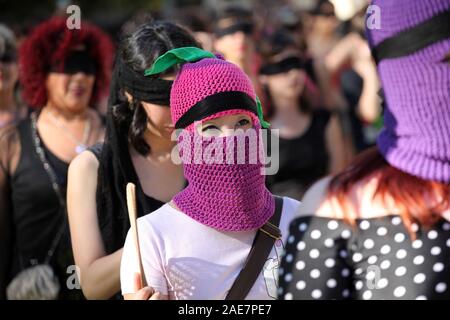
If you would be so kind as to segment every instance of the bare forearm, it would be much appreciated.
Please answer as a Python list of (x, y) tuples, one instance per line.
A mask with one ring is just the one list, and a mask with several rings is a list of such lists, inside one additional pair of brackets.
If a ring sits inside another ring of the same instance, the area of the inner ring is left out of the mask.
[(338, 172), (342, 170), (346, 165), (345, 156), (345, 145), (344, 138), (340, 122), (338, 116), (332, 116), (326, 130), (326, 141), (328, 152), (330, 157), (329, 166), (329, 173), (333, 174)]
[(379, 86), (379, 82), (376, 73), (368, 75), (363, 78), (363, 87), (360, 99), (358, 105), (358, 112), (362, 119), (363, 120), (369, 123), (376, 121), (381, 111), (380, 103), (378, 95)]
[(120, 290), (120, 264), (122, 253), (122, 249), (108, 255), (106, 254), (97, 216), (96, 205), (96, 198), (98, 162), (94, 155), (89, 152), (84, 152), (75, 158), (69, 167), (67, 197), (67, 202), (69, 221), (75, 262), (79, 268), (79, 272), (81, 287), (86, 298), (91, 299), (107, 299), (111, 297)]
[(98, 300), (111, 298), (112, 296), (120, 291), (120, 264), (122, 253), (122, 248), (112, 254), (100, 258), (95, 260), (89, 265), (80, 269), (80, 279), (83, 292), (87, 299)]

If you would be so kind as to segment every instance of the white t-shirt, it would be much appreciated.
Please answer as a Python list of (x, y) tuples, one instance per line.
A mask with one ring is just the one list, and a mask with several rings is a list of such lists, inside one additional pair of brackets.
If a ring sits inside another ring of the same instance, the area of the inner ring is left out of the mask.
[[(240, 232), (223, 232), (204, 225), (193, 219), (166, 203), (160, 208), (152, 213), (138, 219), (138, 225), (141, 254), (144, 271), (148, 285), (165, 295), (169, 295), (170, 299), (224, 299), (235, 279), (243, 267), (252, 245), (256, 230)], [(284, 197), (280, 228), (282, 235), (282, 240), (277, 242), (272, 250), (262, 271), (246, 299), (276, 299), (277, 295), (278, 272), (281, 256), (288, 233), (289, 224), (298, 210), (300, 202), (290, 198)], [(137, 256), (132, 236), (129, 231), (123, 249), (120, 274), (122, 294), (134, 293), (134, 274), (139, 272)]]

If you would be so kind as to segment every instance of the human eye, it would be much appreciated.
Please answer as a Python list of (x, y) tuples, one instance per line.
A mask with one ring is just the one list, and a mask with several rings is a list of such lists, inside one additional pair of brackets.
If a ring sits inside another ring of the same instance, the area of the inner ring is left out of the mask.
[(242, 127), (247, 125), (251, 123), (250, 122), (248, 119), (240, 119), (242, 120), (238, 121), (237, 126), (238, 126)]
[(209, 124), (210, 125), (207, 125), (203, 127), (202, 128), (202, 132), (212, 131), (215, 130), (219, 130), (219, 128), (217, 126)]

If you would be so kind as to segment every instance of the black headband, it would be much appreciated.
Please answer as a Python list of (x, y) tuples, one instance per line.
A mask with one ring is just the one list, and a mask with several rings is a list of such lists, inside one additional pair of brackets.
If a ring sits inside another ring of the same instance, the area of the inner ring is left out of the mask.
[(217, 113), (223, 111), (237, 109), (247, 110), (252, 112), (256, 115), (258, 115), (257, 106), (255, 100), (243, 92), (237, 91), (229, 91), (225, 92), (222, 92), (209, 96), (198, 102), (187, 111), (183, 116), (179, 118), (175, 125), (175, 129), (182, 129), (187, 127), (196, 121), (199, 121)]
[(304, 69), (304, 64), (300, 58), (298, 57), (292, 56), (294, 57), (289, 57), (275, 63), (267, 64), (261, 67), (260, 72), (260, 74), (265, 75), (272, 75), (287, 72), (293, 69)]
[(396, 58), (409, 55), (432, 44), (450, 37), (450, 9), (444, 12), (407, 30), (403, 31), (392, 37), (386, 39), (372, 49), (372, 55), (377, 63), (384, 59)]
[(239, 22), (225, 28), (217, 28), (215, 29), (215, 33), (218, 38), (222, 37), (226, 35), (233, 34), (240, 31), (248, 35), (253, 33), (254, 27), (252, 23), (248, 22)]
[(170, 106), (170, 92), (173, 81), (165, 80), (158, 78), (144, 76), (144, 72), (141, 74), (131, 69), (122, 62), (119, 58), (117, 67), (119, 72), (117, 76), (119, 84), (122, 87), (137, 100), (165, 106)]

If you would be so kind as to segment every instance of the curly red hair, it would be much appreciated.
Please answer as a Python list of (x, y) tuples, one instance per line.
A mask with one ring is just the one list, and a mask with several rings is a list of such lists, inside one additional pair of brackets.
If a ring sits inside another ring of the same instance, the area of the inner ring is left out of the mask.
[(95, 82), (93, 92), (91, 99), (91, 104), (95, 104), (108, 90), (111, 74), (114, 51), (114, 46), (109, 36), (99, 28), (87, 22), (81, 22), (81, 29), (68, 29), (66, 25), (66, 19), (61, 17), (54, 17), (38, 25), (23, 42), (20, 48), (19, 53), (20, 81), (23, 89), (22, 92), (24, 100), (31, 106), (37, 108), (44, 106), (47, 101), (46, 79), (51, 66), (63, 62), (73, 48), (80, 45), (84, 45), (87, 51), (95, 62), (96, 67)]

